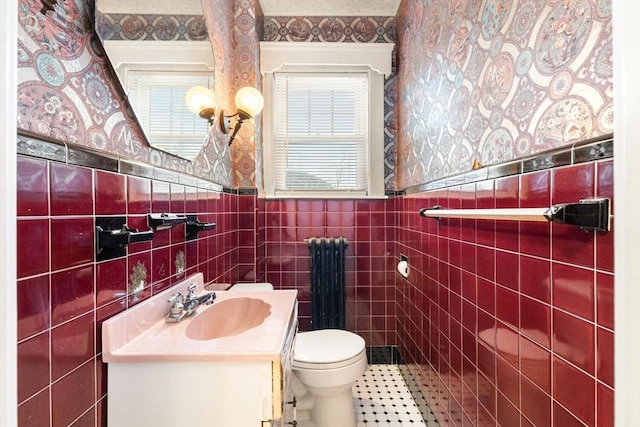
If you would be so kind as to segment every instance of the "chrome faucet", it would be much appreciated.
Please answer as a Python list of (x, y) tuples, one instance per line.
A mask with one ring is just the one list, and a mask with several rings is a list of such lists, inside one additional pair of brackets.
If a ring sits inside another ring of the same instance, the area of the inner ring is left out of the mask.
[(193, 283), (186, 288), (188, 292), (186, 298), (180, 293), (175, 293), (168, 299), (168, 303), (172, 303), (169, 313), (166, 318), (166, 322), (173, 323), (179, 322), (195, 313), (196, 309), (201, 305), (212, 305), (216, 297), (215, 291), (200, 296), (196, 296), (195, 291), (197, 284)]

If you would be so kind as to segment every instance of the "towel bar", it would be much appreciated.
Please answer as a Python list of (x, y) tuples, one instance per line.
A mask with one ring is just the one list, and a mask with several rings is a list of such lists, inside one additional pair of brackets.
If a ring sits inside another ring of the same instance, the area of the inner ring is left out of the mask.
[(579, 201), (579, 203), (557, 204), (547, 208), (521, 208), (489, 209), (443, 209), (439, 206), (421, 209), (419, 213), (424, 217), (429, 217), (437, 219), (448, 218), (496, 220), (510, 220), (544, 222), (552, 222), (575, 225), (585, 230), (609, 231), (610, 221), (610, 199), (589, 199)]

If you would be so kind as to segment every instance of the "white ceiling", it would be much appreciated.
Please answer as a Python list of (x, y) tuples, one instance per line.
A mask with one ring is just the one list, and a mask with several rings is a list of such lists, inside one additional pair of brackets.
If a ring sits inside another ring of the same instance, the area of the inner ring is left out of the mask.
[(401, 0), (259, 0), (264, 15), (267, 16), (395, 16)]

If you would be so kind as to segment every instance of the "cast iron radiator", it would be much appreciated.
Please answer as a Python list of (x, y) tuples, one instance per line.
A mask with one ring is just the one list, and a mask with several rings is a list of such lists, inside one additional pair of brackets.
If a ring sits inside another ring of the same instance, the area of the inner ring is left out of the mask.
[(345, 329), (345, 254), (348, 243), (347, 238), (313, 238), (307, 239), (310, 251), (311, 291), (312, 317), (311, 326), (312, 330), (332, 328)]

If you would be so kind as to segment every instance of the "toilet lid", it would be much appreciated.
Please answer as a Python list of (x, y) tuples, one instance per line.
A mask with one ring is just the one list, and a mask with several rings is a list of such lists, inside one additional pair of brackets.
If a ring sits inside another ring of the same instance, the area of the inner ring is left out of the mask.
[(347, 331), (334, 329), (324, 329), (315, 331), (303, 332), (297, 334), (294, 350), (294, 361), (316, 364), (328, 364), (351, 359), (359, 355), (365, 349), (365, 342), (363, 338), (353, 333)]

